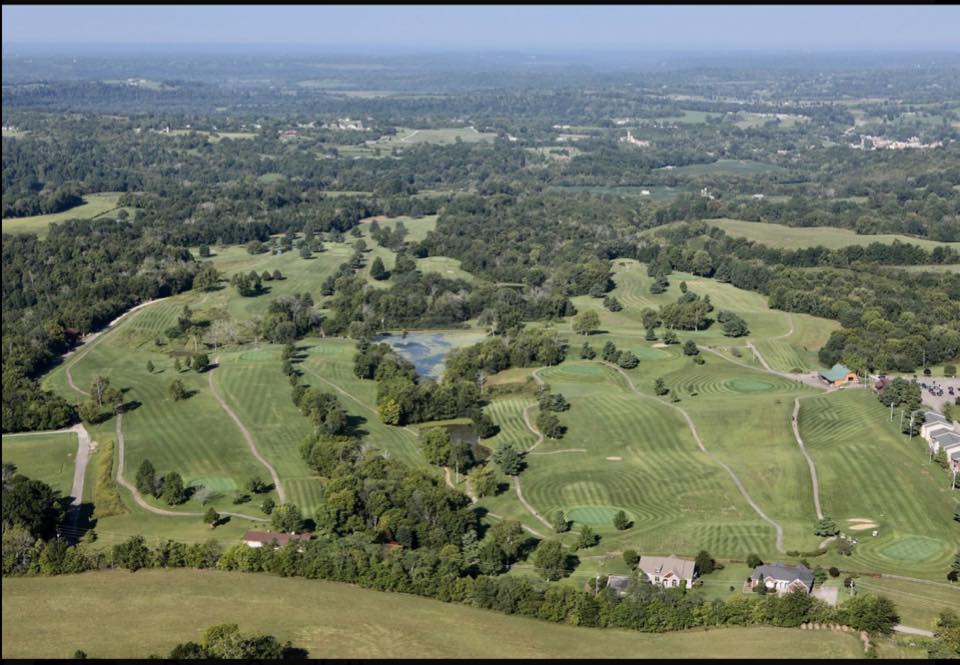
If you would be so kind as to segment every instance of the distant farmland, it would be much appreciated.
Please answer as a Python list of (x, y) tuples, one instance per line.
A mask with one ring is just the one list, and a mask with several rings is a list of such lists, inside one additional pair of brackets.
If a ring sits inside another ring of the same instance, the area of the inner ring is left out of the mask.
[(793, 227), (777, 224), (752, 222), (730, 219), (711, 219), (704, 221), (723, 230), (732, 236), (743, 237), (770, 246), (785, 249), (796, 249), (821, 245), (833, 249), (854, 245), (865, 246), (875, 242), (884, 243), (891, 243), (895, 240), (905, 243), (915, 244), (927, 250), (940, 246), (948, 246), (960, 249), (960, 243), (947, 243), (894, 234), (859, 235), (849, 230), (830, 227)]

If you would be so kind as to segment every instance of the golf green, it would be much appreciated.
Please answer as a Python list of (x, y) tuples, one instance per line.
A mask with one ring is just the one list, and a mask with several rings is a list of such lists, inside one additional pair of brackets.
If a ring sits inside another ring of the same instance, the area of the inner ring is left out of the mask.
[[(609, 506), (581, 506), (570, 509), (564, 513), (566, 518), (580, 524), (585, 524), (593, 526), (611, 526), (614, 516), (621, 509)], [(631, 514), (627, 513), (629, 519)]]
[(909, 535), (897, 539), (881, 549), (879, 553), (884, 556), (893, 559), (910, 562), (917, 562), (926, 560), (938, 554), (946, 545), (943, 541), (923, 536)]
[(774, 389), (774, 385), (766, 380), (753, 378), (738, 377), (729, 380), (724, 383), (725, 387), (731, 391), (740, 393), (767, 392)]

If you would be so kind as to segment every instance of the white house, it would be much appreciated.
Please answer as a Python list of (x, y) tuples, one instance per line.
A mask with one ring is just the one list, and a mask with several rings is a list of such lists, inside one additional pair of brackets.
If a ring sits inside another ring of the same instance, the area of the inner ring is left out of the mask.
[(681, 582), (685, 582), (686, 588), (691, 588), (695, 575), (695, 560), (682, 559), (670, 554), (668, 557), (642, 556), (638, 564), (638, 569), (644, 573), (652, 584), (667, 587), (681, 587)]

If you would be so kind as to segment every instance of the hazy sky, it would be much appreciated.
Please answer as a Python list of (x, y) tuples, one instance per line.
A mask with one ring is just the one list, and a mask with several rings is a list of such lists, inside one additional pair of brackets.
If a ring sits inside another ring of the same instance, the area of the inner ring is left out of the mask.
[(154, 44), (310, 44), (321, 48), (353, 46), (374, 50), (378, 47), (492, 49), (715, 49), (887, 49), (960, 50), (960, 6), (736, 6), (414, 6), (115, 6), (93, 5), (89, 6), (2, 6), (2, 43), (95, 44), (115, 43)]

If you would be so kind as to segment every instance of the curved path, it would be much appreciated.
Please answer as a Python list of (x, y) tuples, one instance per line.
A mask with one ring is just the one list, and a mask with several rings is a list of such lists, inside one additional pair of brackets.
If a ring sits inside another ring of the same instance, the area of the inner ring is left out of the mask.
[[(251, 434), (236, 414), (229, 406), (218, 391), (214, 379), (214, 369), (208, 370), (208, 382), (211, 393), (221, 407), (230, 417), (241, 432), (247, 444), (254, 456), (269, 472), (281, 504), (286, 504), (286, 494), (279, 477), (274, 467), (261, 455)], [(220, 357), (214, 358), (214, 363), (219, 365)]]
[(823, 519), (823, 513), (821, 507), (819, 492), (819, 485), (816, 468), (812, 459), (808, 454), (799, 431), (798, 422), (798, 418), (800, 406), (800, 398), (795, 398), (794, 408), (791, 422), (794, 435), (797, 443), (809, 467), (811, 476), (814, 503), (815, 509), (818, 519)]
[(774, 527), (776, 534), (776, 546), (779, 552), (785, 553), (784, 542), (784, 535), (782, 526), (765, 514), (748, 493), (740, 480), (730, 467), (720, 460), (706, 448), (697, 431), (694, 423), (687, 411), (680, 407), (655, 397), (644, 394), (637, 389), (630, 378), (622, 368), (605, 361), (599, 361), (604, 365), (620, 373), (623, 377), (632, 391), (637, 395), (644, 398), (651, 399), (677, 410), (684, 418), (700, 449), (717, 464), (727, 471), (742, 496), (760, 517)]
[[(172, 517), (203, 517), (204, 513), (198, 512), (179, 512), (162, 509), (151, 505), (147, 502), (137, 488), (123, 476), (124, 469), (125, 453), (124, 438), (122, 428), (122, 414), (117, 414), (116, 419), (116, 425), (115, 429), (117, 446), (116, 450), (117, 458), (117, 467), (116, 478), (117, 482), (129, 491), (138, 505), (145, 510), (155, 514)], [(262, 518), (240, 513), (225, 512), (219, 514), (261, 522), (268, 522), (268, 518)]]
[(540, 452), (531, 452), (527, 454), (534, 455), (548, 455), (564, 453), (584, 453), (588, 452), (587, 449), (577, 448), (572, 449), (564, 449), (552, 451)]
[[(202, 517), (204, 513), (194, 512), (178, 512), (166, 510), (152, 506), (143, 498), (138, 489), (123, 476), (124, 466), (125, 443), (122, 428), (122, 413), (116, 414), (116, 448), (117, 464), (116, 479), (118, 483), (131, 492), (135, 502), (146, 511), (159, 515), (177, 517)], [(64, 368), (67, 381), (71, 388), (84, 395), (90, 395), (87, 391), (80, 389), (74, 382), (71, 371), (73, 365), (85, 356), (94, 346), (94, 340), (103, 340), (103, 335), (113, 330), (120, 321), (131, 314), (153, 304), (166, 300), (166, 298), (160, 298), (143, 303), (132, 308), (112, 321), (107, 327), (100, 331), (87, 336), (80, 351)], [(224, 512), (220, 514), (267, 523), (268, 519), (239, 513)], [(63, 356), (65, 358), (73, 354), (72, 350)], [(89, 435), (87, 435), (87, 447), (89, 451)], [(76, 488), (76, 474), (74, 482)]]
[(118, 323), (130, 315), (146, 307), (168, 299), (167, 297), (144, 302), (128, 310), (116, 318), (100, 331), (86, 335), (83, 339), (82, 345), (62, 355), (64, 360), (76, 353), (75, 357), (71, 358), (69, 363), (64, 366), (65, 374), (67, 381), (71, 388), (80, 393), (86, 395), (90, 395), (87, 391), (80, 389), (74, 382), (72, 375), (72, 366), (80, 360), (96, 345), (93, 343), (107, 333), (113, 330)]

